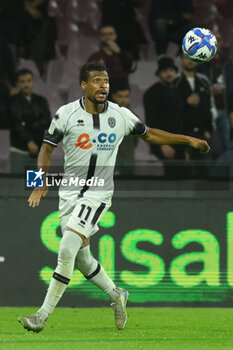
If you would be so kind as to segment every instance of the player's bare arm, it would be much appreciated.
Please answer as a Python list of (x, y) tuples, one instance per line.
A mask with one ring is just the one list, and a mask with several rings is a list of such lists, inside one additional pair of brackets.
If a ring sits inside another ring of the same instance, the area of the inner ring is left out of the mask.
[(205, 140), (203, 140), (188, 136), (185, 135), (175, 134), (163, 131), (158, 129), (148, 128), (147, 133), (143, 136), (140, 137), (146, 142), (155, 144), (162, 145), (185, 144), (200, 150), (200, 153), (205, 154), (209, 152), (210, 148), (208, 144)]
[[(38, 157), (37, 163), (38, 169), (43, 169), (44, 173), (45, 172), (44, 176), (45, 176), (49, 169), (51, 164), (51, 156), (54, 149), (55, 148), (45, 143), (43, 143), (40, 150)], [(28, 200), (29, 206), (34, 208), (34, 207), (38, 206), (42, 197), (45, 197), (48, 191), (48, 188), (44, 187), (45, 188), (35, 188), (31, 194)]]

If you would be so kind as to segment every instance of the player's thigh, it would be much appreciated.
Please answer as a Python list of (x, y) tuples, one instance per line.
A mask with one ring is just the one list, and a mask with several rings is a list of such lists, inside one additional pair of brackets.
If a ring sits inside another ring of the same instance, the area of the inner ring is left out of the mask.
[(60, 222), (62, 234), (64, 234), (66, 226), (70, 216), (72, 213), (75, 207), (75, 203), (77, 202), (70, 200), (65, 200), (61, 198), (59, 200), (59, 212)]

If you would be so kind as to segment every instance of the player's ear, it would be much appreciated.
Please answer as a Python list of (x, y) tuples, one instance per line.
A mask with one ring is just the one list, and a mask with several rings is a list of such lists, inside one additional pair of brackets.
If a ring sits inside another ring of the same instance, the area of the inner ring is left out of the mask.
[(87, 83), (88, 82), (82, 81), (81, 82), (81, 86), (82, 90), (84, 90), (85, 91)]

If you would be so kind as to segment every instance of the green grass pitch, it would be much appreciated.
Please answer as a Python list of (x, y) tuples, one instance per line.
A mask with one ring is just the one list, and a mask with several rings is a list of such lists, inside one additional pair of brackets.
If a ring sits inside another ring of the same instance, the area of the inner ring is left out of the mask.
[(48, 321), (44, 330), (38, 334), (26, 331), (17, 321), (18, 316), (36, 312), (36, 308), (0, 308), (0, 350), (66, 350), (124, 350), (128, 349), (157, 350), (204, 350), (233, 349), (233, 309), (199, 308), (128, 308), (129, 319), (125, 329), (119, 332), (115, 327), (113, 317), (113, 311), (109, 308), (92, 308), (84, 309), (57, 308)]

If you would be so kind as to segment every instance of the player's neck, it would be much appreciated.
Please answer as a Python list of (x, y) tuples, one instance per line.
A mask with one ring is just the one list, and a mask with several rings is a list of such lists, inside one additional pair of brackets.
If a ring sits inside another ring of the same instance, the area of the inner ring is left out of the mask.
[(91, 114), (98, 114), (103, 112), (105, 108), (105, 104), (104, 103), (98, 104), (96, 102), (96, 104), (91, 101), (87, 98), (85, 98), (84, 103), (85, 108), (86, 112), (90, 113)]

